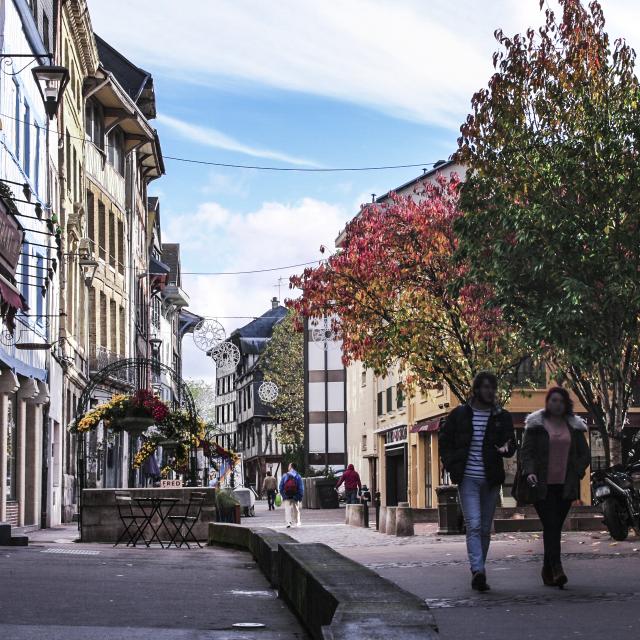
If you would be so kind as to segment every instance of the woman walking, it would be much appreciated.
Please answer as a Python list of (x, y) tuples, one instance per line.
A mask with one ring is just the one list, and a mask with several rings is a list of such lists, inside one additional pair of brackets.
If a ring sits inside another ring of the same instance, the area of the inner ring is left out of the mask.
[(531, 414), (526, 418), (524, 437), (520, 454), (521, 474), (515, 489), (516, 497), (519, 501), (533, 504), (543, 525), (544, 559), (542, 578), (544, 585), (562, 587), (568, 582), (561, 561), (561, 532), (572, 502), (580, 497), (580, 483), (590, 462), (590, 453), (585, 437), (587, 429), (584, 421), (573, 413), (573, 403), (566, 389), (555, 387), (548, 391), (544, 409)]

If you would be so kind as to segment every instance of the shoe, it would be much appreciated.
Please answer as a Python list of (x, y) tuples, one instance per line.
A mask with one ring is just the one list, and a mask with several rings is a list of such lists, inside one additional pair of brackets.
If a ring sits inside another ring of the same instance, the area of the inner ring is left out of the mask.
[(544, 586), (557, 586), (553, 576), (553, 573), (551, 568), (549, 565), (545, 564), (542, 569), (541, 575)]
[(552, 566), (552, 574), (554, 585), (562, 589), (564, 588), (564, 585), (569, 581), (562, 567), (561, 562)]
[(291, 524), (287, 524), (286, 527), (287, 528), (291, 528)]
[(479, 571), (473, 573), (471, 584), (472, 588), (480, 592), (485, 592), (490, 590), (490, 588), (486, 581), (486, 577), (485, 573)]

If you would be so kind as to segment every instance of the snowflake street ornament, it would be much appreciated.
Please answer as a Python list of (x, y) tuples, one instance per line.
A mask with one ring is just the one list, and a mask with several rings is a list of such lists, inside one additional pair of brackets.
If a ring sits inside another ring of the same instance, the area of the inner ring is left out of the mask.
[(217, 366), (220, 371), (230, 371), (235, 369), (240, 360), (240, 352), (237, 346), (232, 343), (225, 341), (217, 345), (210, 353)]
[(279, 392), (278, 386), (274, 382), (268, 381), (264, 381), (260, 386), (258, 390), (258, 394), (261, 401), (267, 404), (271, 404), (277, 399)]
[(207, 352), (213, 349), (225, 340), (226, 334), (222, 325), (216, 320), (212, 318), (203, 318), (195, 327), (193, 333), (194, 344), (203, 351)]
[(311, 334), (312, 340), (316, 345), (324, 350), (328, 348), (328, 343), (335, 341), (336, 337), (335, 332), (333, 331), (330, 318), (325, 317), (321, 319), (315, 319), (311, 321)]

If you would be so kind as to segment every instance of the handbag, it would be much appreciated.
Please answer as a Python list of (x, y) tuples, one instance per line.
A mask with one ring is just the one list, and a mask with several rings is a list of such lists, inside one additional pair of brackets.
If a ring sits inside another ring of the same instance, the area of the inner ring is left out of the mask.
[(275, 498), (275, 505), (276, 507), (280, 507), (282, 504), (282, 498), (280, 494), (278, 493)]

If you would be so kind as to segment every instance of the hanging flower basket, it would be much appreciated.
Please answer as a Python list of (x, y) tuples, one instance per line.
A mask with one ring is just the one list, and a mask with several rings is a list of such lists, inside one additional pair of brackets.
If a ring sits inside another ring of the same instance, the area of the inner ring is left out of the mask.
[(136, 434), (144, 432), (146, 430), (156, 422), (154, 418), (139, 416), (126, 416), (119, 419), (110, 425), (112, 429), (116, 427), (131, 434)]

